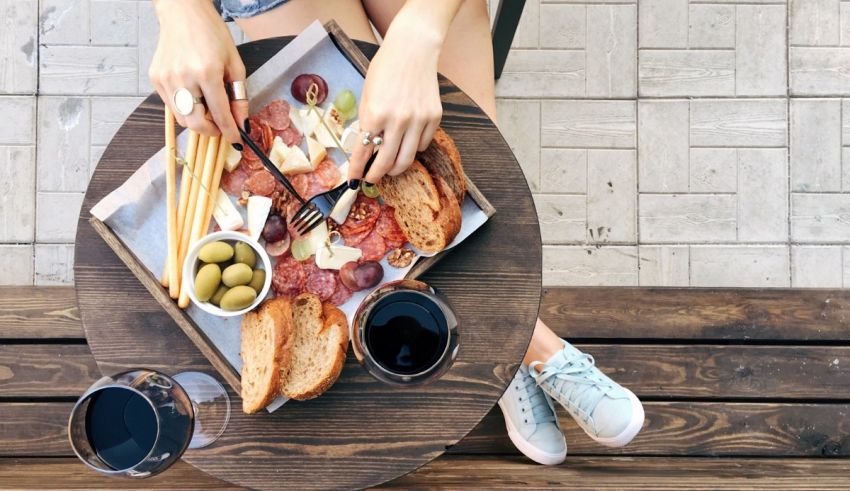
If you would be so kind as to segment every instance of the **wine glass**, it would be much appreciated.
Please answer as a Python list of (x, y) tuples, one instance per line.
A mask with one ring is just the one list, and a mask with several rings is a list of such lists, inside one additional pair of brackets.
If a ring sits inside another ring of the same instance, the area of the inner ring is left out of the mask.
[(171, 377), (149, 369), (136, 369), (98, 380), (79, 399), (72, 410), (69, 420), (69, 438), (74, 452), (90, 468), (107, 475), (140, 478), (152, 476), (163, 471), (179, 459), (186, 449), (201, 448), (213, 443), (223, 432), (230, 418), (230, 399), (224, 387), (210, 375), (198, 372), (184, 372)]

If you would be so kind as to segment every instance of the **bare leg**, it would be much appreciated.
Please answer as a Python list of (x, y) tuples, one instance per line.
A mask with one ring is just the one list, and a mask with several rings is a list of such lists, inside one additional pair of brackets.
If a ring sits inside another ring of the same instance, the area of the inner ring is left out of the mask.
[(533, 361), (538, 361), (544, 363), (563, 348), (561, 338), (555, 333), (538, 318), (534, 330), (529, 348), (524, 358), (524, 363), (529, 364)]
[[(486, 2), (482, 0), (466, 0), (460, 8), (450, 28), (444, 43), (439, 62), (438, 70), (471, 97), (491, 119), (496, 120), (495, 87), (492, 45)], [(396, 14), (404, 4), (404, 0), (362, 0), (366, 13), (378, 32), (383, 36)]]
[(290, 0), (284, 4), (254, 17), (237, 19), (236, 22), (249, 38), (253, 40), (279, 36), (296, 35), (302, 31), (316, 19), (323, 23), (333, 18), (350, 37), (373, 43), (377, 42), (362, 4), (359, 0)]

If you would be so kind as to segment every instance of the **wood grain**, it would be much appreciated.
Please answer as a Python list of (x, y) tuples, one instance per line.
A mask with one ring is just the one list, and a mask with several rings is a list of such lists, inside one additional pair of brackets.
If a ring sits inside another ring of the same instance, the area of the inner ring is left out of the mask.
[(83, 393), (100, 375), (89, 349), (86, 345), (0, 345), (0, 397), (38, 397), (77, 396)]
[(545, 290), (540, 317), (564, 338), (571, 339), (648, 339), (758, 341), (850, 341), (850, 290), (788, 289), (773, 289), (625, 288), (551, 288)]
[(0, 288), (0, 340), (19, 339), (84, 338), (80, 321), (74, 289), (69, 287), (53, 287), (5, 286)]

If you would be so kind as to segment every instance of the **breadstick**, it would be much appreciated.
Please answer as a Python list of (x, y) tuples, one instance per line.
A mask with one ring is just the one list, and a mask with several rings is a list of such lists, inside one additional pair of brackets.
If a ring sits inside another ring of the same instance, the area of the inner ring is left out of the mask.
[(195, 158), (192, 174), (191, 187), (187, 203), (187, 209), (184, 217), (183, 226), (181, 230), (181, 241), (179, 246), (178, 255), (179, 263), (182, 265), (188, 251), (191, 227), (194, 216), (195, 204), (197, 201), (201, 183), (201, 177), (203, 173), (206, 153), (209, 137), (205, 135), (200, 135)]
[[(209, 137), (203, 167), (203, 173), (201, 177), (201, 189), (195, 204), (195, 208), (189, 240), (189, 247), (198, 241), (208, 226), (208, 221), (204, 224), (209, 198), (209, 193), (212, 183), (213, 173), (215, 169), (220, 136)], [(178, 306), (182, 308), (187, 308), (189, 304), (188, 288), (181, 288), (178, 302)], [(184, 278), (183, 281), (190, 281), (190, 278)]]
[[(192, 171), (196, 154), (199, 136), (195, 131), (189, 130), (188, 142), (180, 183), (177, 217), (177, 224), (178, 264), (177, 273), (179, 278), (181, 274), (182, 261), (180, 261), (179, 248), (182, 241), (183, 222), (185, 217), (189, 194), (192, 182)], [(169, 280), (168, 269), (168, 263), (164, 267), (162, 276), (164, 287)]]
[(175, 119), (169, 108), (166, 105), (165, 116), (166, 166), (166, 194), (167, 250), (168, 278), (172, 280), (169, 286), (169, 295), (175, 299), (179, 297), (179, 283), (177, 271), (177, 239), (176, 176), (176, 154)]
[(221, 179), (227, 155), (227, 146), (230, 144), (222, 137), (219, 143), (218, 152), (215, 169), (214, 169), (212, 185), (210, 189), (210, 196), (208, 206), (206, 212), (204, 223), (208, 225), (212, 217), (216, 204), (217, 196), (219, 191)]

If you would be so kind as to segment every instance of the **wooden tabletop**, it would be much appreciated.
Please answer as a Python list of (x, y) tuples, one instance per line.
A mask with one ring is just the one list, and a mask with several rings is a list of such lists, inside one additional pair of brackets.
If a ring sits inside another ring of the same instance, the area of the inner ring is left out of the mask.
[[(442, 80), (443, 126), (456, 140), (466, 171), (499, 212), (487, 224), (422, 278), (446, 294), (459, 314), (461, 351), (453, 368), (438, 383), (414, 389), (391, 388), (374, 380), (350, 357), (338, 382), (328, 393), (310, 402), (291, 402), (273, 414), (243, 415), (235, 393), (232, 419), (222, 437), (212, 446), (185, 454), (183, 459), (213, 476), (238, 485), (255, 488), (362, 487), (375, 485), (405, 474), (434, 459), (469, 432), (492, 409), (525, 353), (539, 305), (541, 292), (541, 241), (532, 198), (517, 162), (497, 128), (468, 97), (448, 81)], [(92, 179), (83, 204), (76, 239), (75, 273), (80, 314), (91, 351), (102, 373), (110, 374), (135, 367), (152, 368), (171, 374), (190, 369), (214, 373), (208, 363), (87, 223), (91, 207), (125, 180), (163, 144), (163, 110), (159, 97), (151, 96), (131, 115), (104, 153)], [(239, 49), (250, 73), (292, 39), (278, 38), (243, 45)], [(377, 47), (361, 43), (361, 48), (371, 57)]]

